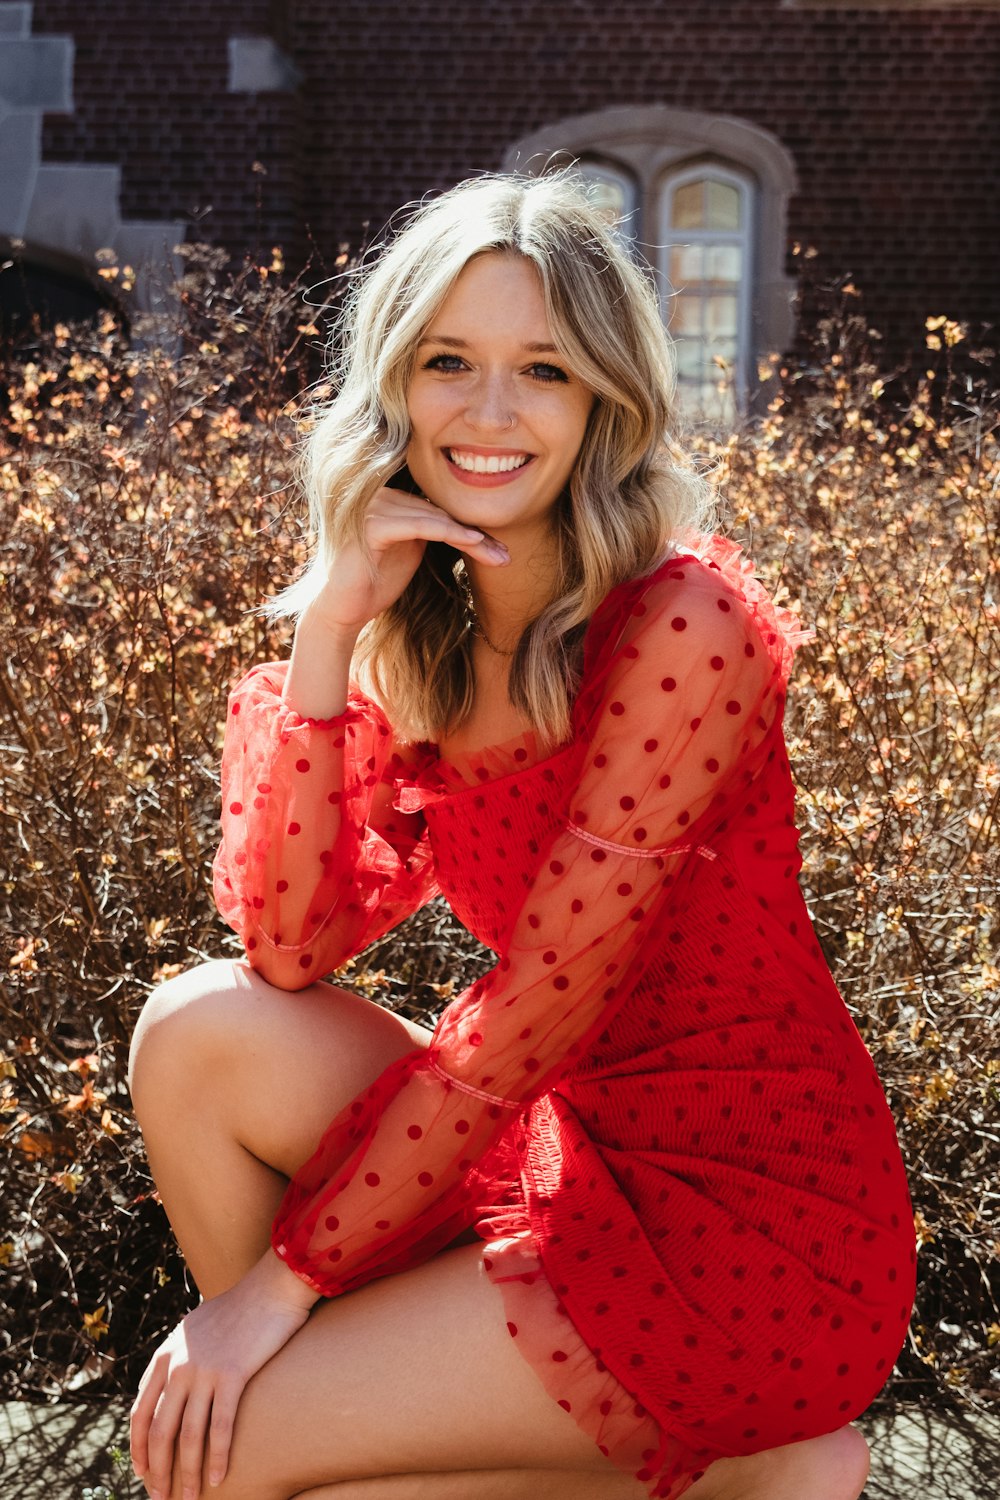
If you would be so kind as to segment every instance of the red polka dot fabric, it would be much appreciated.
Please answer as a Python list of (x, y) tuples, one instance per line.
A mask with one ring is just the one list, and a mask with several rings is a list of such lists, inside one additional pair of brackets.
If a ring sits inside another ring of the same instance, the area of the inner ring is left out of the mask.
[(529, 734), (446, 764), (433, 746), (398, 745), (383, 712), (358, 692), (333, 721), (307, 721), (282, 705), (283, 663), (255, 667), (232, 692), (223, 761), (223, 840), (215, 865), (215, 898), (255, 968), (281, 988), (298, 989), (329, 973), (440, 890), (463, 922), (499, 955), (495, 968), (446, 1007), (429, 1048), (404, 1057), (339, 1114), (290, 1186), (273, 1225), (274, 1251), (327, 1297), (422, 1262), (474, 1222), (520, 1348), (547, 1388), (614, 1461), (640, 1477), (654, 1496), (678, 1497), (715, 1458), (776, 1446), (835, 1429), (862, 1412), (885, 1382), (905, 1337), (915, 1283), (914, 1221), (893, 1122), (870, 1058), (823, 961), (796, 878), (801, 865), (781, 716), (794, 648), (804, 637), (796, 616), (775, 607), (734, 543), (699, 537), (648, 576), (615, 589), (589, 624), (570, 741), (551, 752)]

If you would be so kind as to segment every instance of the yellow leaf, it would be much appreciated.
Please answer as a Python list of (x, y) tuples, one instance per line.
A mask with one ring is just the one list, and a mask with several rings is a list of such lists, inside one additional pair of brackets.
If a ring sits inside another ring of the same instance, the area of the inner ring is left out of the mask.
[(919, 1210), (914, 1213), (913, 1220), (918, 1248), (922, 1248), (926, 1244), (935, 1242), (936, 1237), (934, 1231), (925, 1221)]
[(162, 983), (182, 972), (184, 965), (180, 963), (173, 963), (159, 966), (153, 973), (152, 980), (154, 984)]
[(74, 1194), (84, 1179), (82, 1172), (75, 1172), (67, 1169), (52, 1175), (51, 1180), (66, 1191)]
[(85, 1313), (83, 1317), (83, 1332), (96, 1341), (110, 1332), (109, 1327), (105, 1319), (106, 1308), (102, 1305), (91, 1313)]
[(170, 917), (145, 918), (145, 926), (149, 942), (152, 947), (158, 946), (160, 940), (169, 927)]

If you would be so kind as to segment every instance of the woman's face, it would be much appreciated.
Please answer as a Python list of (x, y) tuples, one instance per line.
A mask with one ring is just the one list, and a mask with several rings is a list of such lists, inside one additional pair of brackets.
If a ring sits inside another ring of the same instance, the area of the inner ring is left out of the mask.
[(406, 463), (425, 496), (458, 520), (507, 541), (547, 528), (555, 501), (565, 488), (578, 456), (595, 394), (572, 375), (555, 349), (546, 314), (540, 277), (527, 257), (491, 251), (475, 257), (463, 269), (418, 346), (407, 399), (411, 431)]

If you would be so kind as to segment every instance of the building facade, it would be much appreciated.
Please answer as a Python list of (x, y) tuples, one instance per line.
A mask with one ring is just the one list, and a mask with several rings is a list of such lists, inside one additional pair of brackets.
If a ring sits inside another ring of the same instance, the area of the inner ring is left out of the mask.
[(0, 240), (50, 277), (80, 275), (104, 246), (141, 268), (184, 239), (210, 239), (238, 255), (282, 246), (287, 262), (329, 272), (339, 251), (377, 238), (399, 206), (478, 172), (577, 160), (658, 276), (665, 319), (678, 339), (681, 381), (693, 400), (711, 388), (721, 362), (741, 398), (752, 393), (762, 361), (792, 347), (813, 311), (796, 296), (804, 253), (817, 279), (851, 277), (891, 359), (920, 347), (926, 316), (942, 313), (978, 328), (1000, 322), (1000, 12), (996, 0), (929, 6), (921, 0), (652, 0), (548, 0), (452, 0), (239, 0), (23, 0), (0, 4)]

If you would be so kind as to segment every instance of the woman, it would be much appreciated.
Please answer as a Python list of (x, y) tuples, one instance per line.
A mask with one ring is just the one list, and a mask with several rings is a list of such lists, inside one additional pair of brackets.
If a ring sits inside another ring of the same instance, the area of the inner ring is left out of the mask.
[[(152, 1358), (133, 1409), (132, 1457), (151, 1494), (194, 1495), (218, 1477), (221, 1496), (354, 1499), (691, 1496), (691, 1500), (856, 1500), (868, 1471), (865, 1440), (850, 1424), (886, 1381), (906, 1331), (915, 1280), (912, 1216), (892, 1121), (871, 1063), (821, 957), (799, 889), (793, 790), (780, 727), (796, 618), (776, 609), (732, 544), (705, 534), (705, 493), (665, 440), (672, 423), (670, 359), (653, 291), (568, 177), (475, 179), (423, 207), (362, 281), (347, 319), (338, 396), (310, 434), (308, 479), (320, 544), (311, 571), (277, 606), (299, 614), (291, 662), (254, 667), (232, 693), (223, 761), (223, 842), (215, 867), (217, 904), (244, 941), (248, 963), (211, 963), (162, 987), (146, 1005), (134, 1038), (131, 1086), (158, 1189), (203, 1298)], [(440, 890), (500, 961), (447, 1007), (434, 1033), (322, 981), (327, 974)]]

